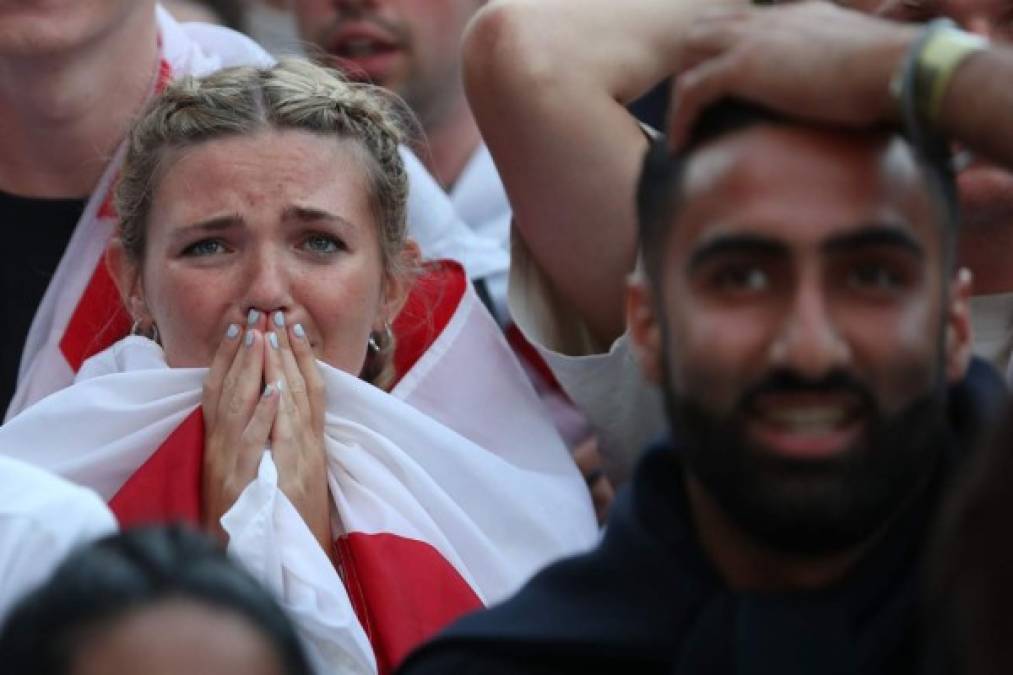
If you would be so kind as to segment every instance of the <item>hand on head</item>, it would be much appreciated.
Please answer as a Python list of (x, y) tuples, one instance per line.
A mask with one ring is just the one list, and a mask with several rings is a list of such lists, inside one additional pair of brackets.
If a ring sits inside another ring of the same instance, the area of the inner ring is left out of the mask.
[(740, 9), (721, 8), (702, 13), (689, 28), (683, 50), (683, 71), (675, 81), (669, 127), (670, 142), (677, 147), (684, 143), (691, 127), (701, 111), (723, 97), (744, 99), (793, 116), (850, 127), (866, 127), (896, 119), (895, 106), (889, 94), (890, 81), (917, 33), (917, 27), (899, 25), (822, 2), (766, 8)]

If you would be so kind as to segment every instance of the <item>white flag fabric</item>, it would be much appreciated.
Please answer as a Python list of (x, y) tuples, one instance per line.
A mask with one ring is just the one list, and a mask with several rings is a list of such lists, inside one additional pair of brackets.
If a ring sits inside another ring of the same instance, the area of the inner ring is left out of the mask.
[[(325, 438), (339, 567), (336, 571), (278, 485), (276, 467), (266, 450), (256, 477), (221, 521), (230, 536), (230, 550), (278, 595), (296, 621), (324, 672), (389, 672), (415, 646), (465, 611), (502, 599), (547, 562), (592, 546), (598, 531), (585, 484), (494, 320), (480, 303), (468, 283), (460, 283), (460, 297), (438, 334), (389, 394), (353, 376), (319, 363), (328, 390)], [(199, 405), (205, 369), (168, 369), (160, 347), (145, 338), (128, 337), (86, 363), (73, 386), (46, 398), (0, 428), (0, 453), (29, 461), (100, 492), (124, 524), (174, 518), (198, 519), (203, 432)]]
[(92, 491), (69, 483), (26, 463), (0, 456), (0, 624), (4, 623), (11, 608), (28, 593), (45, 581), (71, 550), (116, 530), (116, 521), (106, 505)]

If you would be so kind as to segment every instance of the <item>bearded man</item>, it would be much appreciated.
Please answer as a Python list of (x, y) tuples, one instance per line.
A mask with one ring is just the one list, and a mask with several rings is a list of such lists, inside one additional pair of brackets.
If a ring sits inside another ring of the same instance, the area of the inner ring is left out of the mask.
[(649, 449), (639, 462), (630, 491), (617, 499), (604, 540), (594, 552), (548, 567), (507, 603), (465, 619), (407, 662), (403, 673), (631, 673), (910, 673), (918, 667), (918, 569), (927, 529), (957, 463), (987, 425), (983, 417), (1001, 396), (1002, 384), (990, 368), (970, 360), (969, 275), (955, 272), (956, 187), (947, 163), (890, 131), (849, 131), (797, 121), (735, 101), (723, 101), (703, 111), (675, 155), (659, 142), (648, 150), (638, 188), (638, 218), (644, 275), (629, 286), (627, 325), (644, 373), (663, 390), (672, 436)]

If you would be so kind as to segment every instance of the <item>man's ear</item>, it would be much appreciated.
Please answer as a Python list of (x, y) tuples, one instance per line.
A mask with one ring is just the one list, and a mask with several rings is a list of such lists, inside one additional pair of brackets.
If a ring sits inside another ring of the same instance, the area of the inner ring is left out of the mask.
[(627, 280), (626, 305), (626, 321), (630, 343), (645, 379), (660, 385), (663, 380), (662, 331), (658, 316), (656, 312), (651, 289), (640, 273)]
[(966, 268), (960, 268), (952, 282), (946, 319), (947, 323), (945, 352), (947, 380), (951, 383), (961, 380), (966, 374), (973, 351), (973, 333), (970, 315), (970, 301), (973, 284), (972, 273)]
[[(412, 274), (402, 276), (386, 275), (384, 282), (383, 295), (377, 319), (379, 326), (374, 326), (374, 330), (382, 333), (385, 322), (393, 322), (397, 316), (407, 299), (416, 277)], [(421, 255), (419, 247), (414, 240), (408, 239), (400, 254), (400, 261), (402, 269), (415, 270), (421, 266)]]
[(140, 275), (140, 267), (128, 255), (119, 237), (113, 237), (107, 245), (105, 253), (105, 262), (120, 294), (123, 303), (133, 320), (144, 323), (150, 321), (150, 312), (148, 311)]

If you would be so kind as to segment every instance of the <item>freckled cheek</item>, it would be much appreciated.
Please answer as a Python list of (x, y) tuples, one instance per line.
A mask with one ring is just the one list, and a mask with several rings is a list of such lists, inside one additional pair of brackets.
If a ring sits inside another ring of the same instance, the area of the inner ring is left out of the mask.
[(229, 319), (228, 310), (237, 297), (228, 284), (208, 275), (167, 273), (150, 285), (149, 308), (158, 326), (161, 339), (169, 365), (175, 367), (203, 367), (208, 366), (224, 335), (225, 326)]
[(379, 307), (379, 284), (351, 275), (345, 279), (314, 280), (299, 294), (304, 300), (295, 299), (305, 307), (317, 329), (321, 342), (316, 349), (317, 357), (338, 369), (358, 375), (365, 361), (367, 344)]

